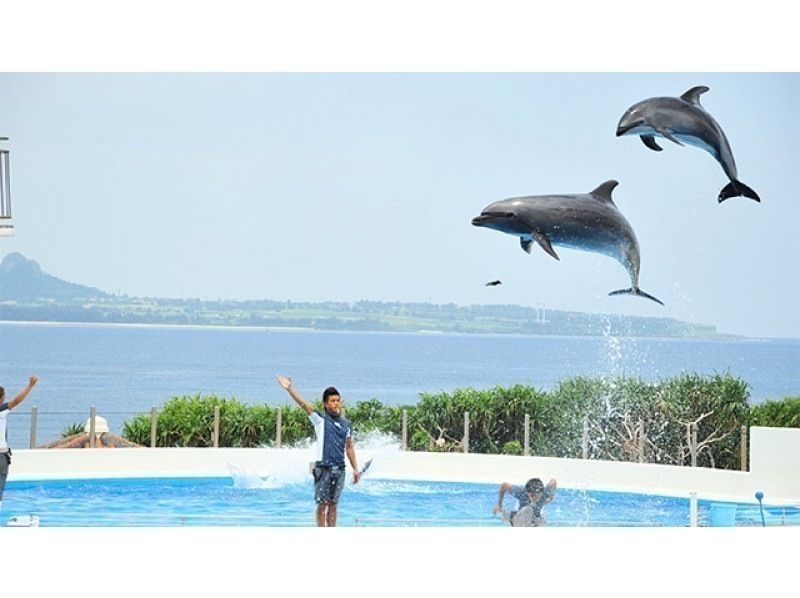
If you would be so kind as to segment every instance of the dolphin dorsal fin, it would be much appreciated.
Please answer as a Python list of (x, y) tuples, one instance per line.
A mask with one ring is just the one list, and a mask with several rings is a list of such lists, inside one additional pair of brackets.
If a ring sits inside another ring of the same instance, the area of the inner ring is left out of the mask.
[(613, 189), (620, 183), (614, 179), (606, 181), (590, 192), (591, 195), (600, 200), (609, 202), (613, 204), (612, 193)]
[(699, 106), (700, 104), (699, 98), (702, 93), (708, 92), (710, 88), (706, 86), (697, 86), (690, 89), (684, 93), (680, 98), (688, 102)]

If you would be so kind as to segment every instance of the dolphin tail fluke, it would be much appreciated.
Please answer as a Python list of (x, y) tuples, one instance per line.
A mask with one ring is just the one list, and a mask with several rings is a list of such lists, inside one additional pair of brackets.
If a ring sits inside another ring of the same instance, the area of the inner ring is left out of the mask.
[(721, 202), (729, 198), (734, 197), (741, 196), (750, 198), (760, 203), (760, 198), (755, 191), (740, 181), (734, 179), (721, 190), (717, 201), (721, 203)]
[(638, 296), (651, 300), (661, 305), (664, 305), (664, 303), (655, 297), (643, 291), (637, 287), (632, 287), (632, 288), (616, 290), (609, 293), (609, 296), (620, 295), (626, 294)]

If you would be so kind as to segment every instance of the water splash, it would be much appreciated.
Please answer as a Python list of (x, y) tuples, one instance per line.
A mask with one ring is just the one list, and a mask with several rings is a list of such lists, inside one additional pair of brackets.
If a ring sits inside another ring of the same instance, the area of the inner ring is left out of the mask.
[[(360, 435), (356, 430), (356, 449), (358, 452), (369, 453), (379, 452), (383, 453), (390, 452), (395, 453), (401, 451), (400, 442), (396, 436), (392, 434), (375, 430), (371, 430)], [(360, 461), (365, 462), (369, 457), (360, 457)]]
[(234, 487), (238, 489), (255, 489), (273, 487), (270, 482), (270, 473), (263, 474), (244, 467), (238, 467), (228, 462), (226, 466), (234, 482)]
[[(292, 485), (302, 485), (311, 484), (309, 464), (313, 461), (312, 440), (304, 440), (290, 448), (278, 449), (280, 456), (276, 458), (268, 457), (264, 459), (263, 463), (255, 466), (251, 463), (239, 462), (227, 462), (226, 467), (237, 489), (257, 490), (262, 489), (274, 489)], [(382, 463), (387, 456), (400, 453), (400, 443), (394, 435), (376, 431), (370, 431), (357, 436), (355, 446), (359, 464), (363, 465), (370, 459), (374, 460), (367, 475), (372, 476), (380, 472)], [(348, 481), (352, 474), (348, 468)]]
[(624, 373), (621, 369), (622, 353), (622, 347), (620, 338), (612, 333), (612, 324), (610, 318), (606, 317), (604, 322), (603, 331), (604, 354), (607, 364), (601, 375), (601, 379), (609, 387), (603, 396), (606, 410), (606, 417), (611, 417), (613, 414), (613, 409), (610, 398), (615, 392), (619, 376)]
[(619, 336), (612, 334), (612, 324), (610, 318), (606, 316), (603, 327), (603, 339), (605, 347), (605, 353), (608, 365), (606, 369), (609, 375), (613, 376), (617, 376), (624, 373), (621, 367), (623, 354), (622, 349), (622, 344)]

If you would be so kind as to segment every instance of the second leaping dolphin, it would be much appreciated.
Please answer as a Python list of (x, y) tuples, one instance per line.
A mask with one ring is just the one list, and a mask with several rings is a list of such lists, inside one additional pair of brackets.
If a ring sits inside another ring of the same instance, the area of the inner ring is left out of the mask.
[(739, 180), (732, 150), (723, 130), (713, 117), (704, 109), (699, 100), (700, 95), (710, 90), (708, 86), (697, 86), (690, 89), (678, 98), (672, 97), (654, 97), (639, 102), (630, 107), (621, 118), (617, 127), (616, 135), (639, 135), (646, 146), (655, 151), (663, 150), (655, 141), (654, 136), (660, 136), (680, 145), (684, 142), (707, 151), (719, 162), (730, 181), (719, 193), (718, 203), (735, 196), (744, 196), (760, 202), (759, 194)]
[(663, 305), (659, 299), (642, 291), (638, 285), (640, 258), (638, 242), (629, 223), (613, 202), (611, 193), (618, 184), (617, 180), (607, 180), (588, 194), (531, 196), (506, 199), (490, 204), (472, 222), (473, 226), (486, 227), (519, 237), (523, 250), (530, 253), (534, 241), (555, 259), (560, 259), (554, 250), (553, 245), (561, 246), (604, 254), (617, 260), (627, 269), (631, 279), (631, 288), (612, 291), (609, 295), (629, 294), (644, 297)]

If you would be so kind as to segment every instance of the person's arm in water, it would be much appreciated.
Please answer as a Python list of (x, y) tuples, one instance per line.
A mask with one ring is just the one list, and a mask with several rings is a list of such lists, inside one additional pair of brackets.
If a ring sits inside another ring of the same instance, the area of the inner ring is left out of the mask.
[(544, 502), (545, 504), (550, 502), (554, 499), (556, 494), (557, 484), (556, 480), (553, 478), (547, 484), (544, 491), (546, 498)]
[(499, 492), (498, 501), (493, 509), (493, 513), (496, 514), (502, 511), (502, 506), (505, 493), (512, 488), (512, 484), (504, 482), (500, 485)]
[(16, 396), (9, 402), (8, 409), (12, 409), (19, 405), (28, 395), (32, 388), (36, 385), (38, 381), (38, 377), (32, 374), (26, 387)]
[(287, 391), (296, 403), (310, 415), (314, 410), (313, 406), (304, 400), (302, 398), (294, 389), (291, 378), (288, 378), (278, 374), (277, 379), (279, 385)]
[(358, 468), (356, 459), (355, 450), (352, 441), (352, 437), (348, 436), (346, 440), (345, 451), (353, 470), (353, 479), (354, 483), (358, 483), (360, 478), (360, 474)]

